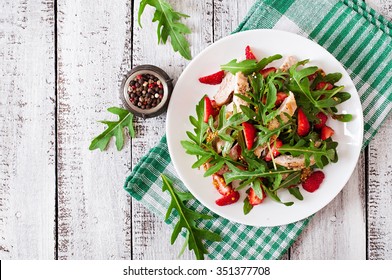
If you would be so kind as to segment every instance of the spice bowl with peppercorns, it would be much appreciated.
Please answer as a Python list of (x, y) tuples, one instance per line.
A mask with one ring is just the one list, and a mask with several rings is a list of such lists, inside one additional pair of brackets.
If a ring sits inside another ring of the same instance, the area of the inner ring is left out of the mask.
[(122, 84), (121, 91), (121, 97), (126, 108), (136, 115), (145, 118), (154, 117), (159, 115), (167, 109), (168, 104), (173, 88), (172, 79), (160, 68), (153, 65), (141, 65), (132, 69), (126, 76)]

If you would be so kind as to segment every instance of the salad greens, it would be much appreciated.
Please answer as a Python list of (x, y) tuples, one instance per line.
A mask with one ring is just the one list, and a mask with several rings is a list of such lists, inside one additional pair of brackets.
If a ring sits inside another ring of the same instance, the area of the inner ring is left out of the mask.
[(171, 238), (171, 244), (173, 244), (184, 227), (186, 231), (186, 236), (184, 245), (182, 250), (182, 253), (187, 245), (189, 250), (193, 250), (197, 259), (200, 260), (204, 259), (204, 254), (208, 253), (202, 240), (216, 241), (220, 241), (221, 237), (216, 233), (196, 227), (196, 220), (202, 219), (207, 220), (212, 218), (212, 216), (201, 214), (188, 208), (184, 202), (193, 198), (192, 194), (177, 191), (174, 187), (172, 182), (166, 175), (160, 174), (163, 182), (162, 191), (168, 191), (171, 197), (171, 201), (166, 214), (165, 221), (168, 220), (173, 210), (177, 211), (179, 218), (174, 228)]
[[(250, 88), (245, 92), (234, 92), (234, 96), (243, 101), (237, 106), (233, 100), (233, 106), (224, 105), (215, 107), (215, 114), (207, 113), (205, 103), (210, 100), (204, 96), (196, 106), (196, 116), (190, 116), (189, 119), (194, 128), (193, 132), (187, 132), (189, 139), (180, 141), (187, 154), (196, 155), (196, 161), (191, 168), (205, 168), (204, 176), (219, 174), (223, 179), (229, 194), (245, 188), (248, 196), (244, 199), (243, 211), (247, 215), (257, 203), (261, 203), (266, 197), (290, 207), (293, 201), (283, 202), (278, 193), (285, 190), (297, 199), (304, 200), (298, 185), (306, 180), (315, 168), (323, 169), (327, 164), (337, 162), (338, 158), (336, 150), (338, 143), (332, 140), (333, 130), (328, 126), (325, 132), (320, 129), (320, 114), (331, 117), (336, 120), (346, 122), (352, 119), (351, 114), (339, 114), (336, 106), (350, 98), (350, 94), (343, 91), (344, 86), (334, 86), (343, 76), (339, 73), (326, 74), (316, 66), (306, 67), (308, 60), (298, 61), (286, 71), (275, 68), (264, 75), (262, 71), (269, 63), (283, 57), (278, 54), (260, 60), (250, 59), (238, 62), (234, 59), (220, 68), (233, 74), (240, 72), (246, 76)], [(289, 95), (296, 108), (291, 113), (280, 106)], [(237, 159), (230, 154), (239, 145), (240, 155)], [(294, 160), (295, 165), (286, 164), (284, 161)], [(215, 187), (223, 194), (217, 183), (213, 177)], [(217, 143), (222, 143), (218, 149)], [(304, 117), (299, 116), (303, 112)]]

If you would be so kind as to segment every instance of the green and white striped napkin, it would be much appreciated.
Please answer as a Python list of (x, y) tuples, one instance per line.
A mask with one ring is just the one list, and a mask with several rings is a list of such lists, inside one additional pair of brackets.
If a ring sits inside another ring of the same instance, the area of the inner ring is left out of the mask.
[[(389, 113), (392, 108), (392, 24), (379, 15), (362, 1), (356, 0), (284, 0), (258, 0), (251, 9), (245, 19), (234, 32), (261, 28), (280, 29), (296, 33), (309, 38), (326, 48), (332, 54), (344, 65), (354, 82), (359, 93), (363, 109), (365, 124), (364, 141), (363, 148), (367, 145)], [(209, 253), (208, 257), (212, 259), (279, 259), (293, 243), (307, 224), (310, 218), (287, 225), (267, 228), (247, 226), (229, 221), (212, 213), (197, 201), (193, 200), (189, 202), (188, 206), (201, 212), (213, 215), (214, 219), (202, 222), (199, 226), (213, 231), (221, 235), (223, 240), (219, 242), (207, 243)], [(161, 173), (167, 174), (179, 189), (186, 190), (185, 186), (178, 179), (169, 155), (165, 136), (159, 144), (143, 157), (127, 179), (124, 188), (135, 198), (156, 214), (163, 218), (166, 212), (170, 199), (169, 195), (161, 191), (162, 182), (160, 178)], [(172, 224), (178, 217), (173, 213), (168, 223)]]

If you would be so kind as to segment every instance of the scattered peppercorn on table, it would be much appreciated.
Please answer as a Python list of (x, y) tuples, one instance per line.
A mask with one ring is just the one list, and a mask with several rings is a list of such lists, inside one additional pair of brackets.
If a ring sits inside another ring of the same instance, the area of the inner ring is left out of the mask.
[[(147, 7), (142, 18), (142, 28), (137, 24), (138, 1), (125, 0), (111, 1), (26, 1), (16, 0), (1, 4), (0, 27), (0, 70), (2, 78), (0, 95), (0, 259), (176, 259), (182, 244), (170, 245), (171, 228), (123, 190), (124, 179), (146, 153), (157, 144), (165, 132), (165, 115), (149, 118), (135, 117), (136, 137), (125, 143), (125, 148), (118, 152), (113, 141), (105, 152), (88, 150), (92, 137), (104, 129), (95, 121), (112, 117), (105, 109), (112, 106), (122, 106), (120, 88), (125, 74), (136, 65), (153, 64), (163, 69), (175, 81), (189, 62), (174, 52), (169, 44), (157, 45), (156, 24), (151, 22), (154, 10)], [(309, 224), (283, 258), (291, 259), (392, 259), (392, 209), (391, 204), (392, 160), (390, 140), (392, 136), (392, 116), (389, 116), (362, 154), (353, 175), (339, 196), (313, 217)], [(230, 1), (213, 0), (203, 1), (168, 0), (174, 8), (191, 16), (185, 21), (192, 31), (187, 37), (191, 43), (191, 52), (194, 57), (212, 43), (232, 32), (245, 17), (256, 0)], [(130, 101), (137, 107), (154, 108), (163, 98), (159, 82), (148, 76), (137, 77), (129, 89)], [(392, 9), (389, 1), (367, 0), (368, 4), (391, 21)], [(276, 23), (275, 28), (301, 34), (289, 18)], [(185, 251), (182, 259), (194, 259), (193, 252)], [(347, 41), (355, 34), (347, 27)], [(284, 1), (268, 1), (280, 7)], [(149, 98), (145, 105), (143, 91)], [(371, 11), (363, 16), (373, 16)], [(382, 45), (381, 49), (391, 47)], [(358, 68), (362, 62), (357, 60)]]

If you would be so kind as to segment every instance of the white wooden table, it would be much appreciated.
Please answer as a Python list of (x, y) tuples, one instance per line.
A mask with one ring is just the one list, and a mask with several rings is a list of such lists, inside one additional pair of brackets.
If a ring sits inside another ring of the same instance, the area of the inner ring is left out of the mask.
[[(156, 25), (151, 23), (152, 10), (148, 8), (142, 16), (143, 30), (136, 24), (139, 1), (73, 0), (0, 0), (0, 259), (175, 259), (181, 244), (169, 245), (171, 229), (123, 191), (124, 180), (129, 171), (139, 160), (164, 134), (165, 116), (136, 121), (137, 137), (126, 144), (126, 148), (118, 153), (112, 144), (107, 152), (88, 151), (89, 141), (104, 128), (95, 121), (112, 117), (105, 109), (111, 106), (120, 106), (119, 89), (123, 76), (131, 67), (146, 63), (152, 63), (165, 69), (171, 77), (177, 78), (188, 62), (172, 51), (170, 46), (157, 46)], [(291, 259), (392, 259), (392, 156), (391, 152), (392, 120), (391, 115), (361, 157), (356, 169), (349, 182), (335, 200), (317, 214), (285, 257)], [(194, 56), (213, 42), (227, 35), (237, 26), (255, 0), (169, 0), (175, 8), (191, 16), (186, 22), (194, 32), (189, 36)], [(368, 0), (367, 2), (388, 18), (392, 19), (392, 0)], [(194, 256), (187, 252), (182, 258), (190, 259)]]

